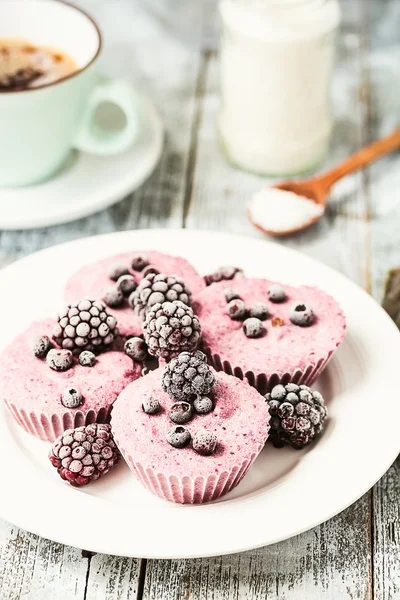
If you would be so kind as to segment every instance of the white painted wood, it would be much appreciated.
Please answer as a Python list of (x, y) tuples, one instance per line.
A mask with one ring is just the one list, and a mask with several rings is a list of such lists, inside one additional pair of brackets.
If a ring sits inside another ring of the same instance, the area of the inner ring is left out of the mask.
[(95, 555), (91, 558), (88, 576), (88, 581), (85, 600), (136, 600), (138, 597), (138, 592), (140, 565), (140, 559), (131, 559), (120, 557), (101, 555)]

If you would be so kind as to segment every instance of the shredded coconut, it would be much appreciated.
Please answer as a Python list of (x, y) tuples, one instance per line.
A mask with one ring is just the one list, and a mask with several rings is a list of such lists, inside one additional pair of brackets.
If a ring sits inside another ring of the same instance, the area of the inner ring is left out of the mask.
[(298, 229), (323, 214), (323, 207), (303, 196), (298, 195), (292, 192), (286, 191), (270, 187), (272, 188), (265, 188), (255, 194), (250, 202), (249, 207), (252, 222), (267, 231), (278, 233)]

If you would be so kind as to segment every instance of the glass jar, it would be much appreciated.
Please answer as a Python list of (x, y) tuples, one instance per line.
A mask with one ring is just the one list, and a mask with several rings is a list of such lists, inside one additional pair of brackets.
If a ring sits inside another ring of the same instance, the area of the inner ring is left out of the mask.
[(221, 108), (218, 120), (218, 128), (223, 147), (229, 160), (240, 168), (261, 174), (278, 176), (298, 174), (316, 167), (326, 153), (332, 128), (329, 92), (334, 52), (334, 36), (340, 20), (340, 8), (337, 0), (223, 0), (219, 3), (222, 22), (221, 59)]

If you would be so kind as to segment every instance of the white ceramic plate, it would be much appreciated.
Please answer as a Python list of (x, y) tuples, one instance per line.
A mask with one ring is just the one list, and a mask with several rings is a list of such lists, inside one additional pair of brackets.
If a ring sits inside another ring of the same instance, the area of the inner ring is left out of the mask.
[[(331, 517), (355, 501), (381, 477), (396, 457), (399, 450), (398, 424), (400, 416), (400, 404), (396, 395), (400, 349), (400, 333), (386, 314), (370, 296), (338, 273), (307, 257), (272, 243), (210, 232), (143, 230), (89, 238), (48, 249), (17, 262), (0, 272), (0, 290), (13, 290), (13, 294), (4, 294), (0, 319), (1, 343), (2, 347), (32, 319), (53, 314), (62, 300), (63, 285), (71, 273), (90, 257), (131, 250), (151, 248), (185, 256), (203, 273), (225, 263), (242, 266), (249, 276), (263, 276), (296, 285), (303, 283), (319, 286), (335, 296), (344, 309), (348, 322), (346, 339), (319, 380), (317, 385), (328, 401), (330, 417), (325, 433), (317, 444), (304, 451), (266, 447), (240, 485), (232, 492), (215, 503), (199, 506), (181, 506), (162, 501), (142, 488), (123, 463), (118, 466), (107, 477), (84, 488), (76, 489), (62, 482), (47, 459), (48, 445), (23, 432), (4, 411), (0, 410), (0, 453), (2, 457), (0, 516), (28, 530), (59, 542), (103, 553), (131, 556), (164, 558), (205, 556), (236, 552), (273, 543), (304, 531)], [(383, 428), (376, 413), (377, 404), (386, 417)]]
[[(130, 149), (123, 153), (111, 156), (98, 156), (81, 152), (74, 152), (60, 171), (51, 179), (38, 185), (16, 188), (0, 188), (0, 229), (25, 229), (50, 226), (84, 217), (108, 207), (139, 187), (152, 172), (160, 157), (163, 141), (163, 124), (154, 106), (149, 99), (138, 93), (138, 104), (140, 127), (138, 139)], [(113, 126), (113, 118), (110, 114), (109, 126)]]

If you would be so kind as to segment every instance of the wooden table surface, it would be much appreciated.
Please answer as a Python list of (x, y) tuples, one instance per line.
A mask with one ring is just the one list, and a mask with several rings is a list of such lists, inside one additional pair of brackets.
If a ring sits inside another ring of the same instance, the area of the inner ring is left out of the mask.
[[(270, 600), (357, 599), (395, 600), (400, 598), (400, 464), (398, 460), (369, 493), (338, 516), (306, 533), (282, 543), (237, 555), (197, 560), (142, 560), (89, 554), (81, 550), (57, 544), (0, 521), (0, 600), (85, 600), (149, 599), (156, 600), (191, 600), (266, 599)], [(218, 107), (218, 66), (215, 48), (216, 23), (213, 0), (169, 2), (194, 12), (188, 16), (192, 49), (180, 43), (147, 14), (138, 0), (80, 0), (76, 3), (90, 11), (101, 25), (105, 39), (102, 67), (109, 74), (127, 77), (152, 96), (164, 119), (167, 135), (163, 156), (154, 174), (138, 191), (110, 209), (76, 222), (44, 229), (0, 233), (0, 265), (4, 265), (41, 248), (80, 237), (118, 230), (159, 227), (178, 227), (227, 231), (254, 237), (263, 237), (246, 221), (245, 204), (251, 193), (264, 183), (262, 179), (235, 170), (228, 166), (219, 152), (215, 136), (215, 120)], [(400, 3), (396, 0), (342, 0), (343, 15), (333, 93), (336, 127), (331, 151), (324, 167), (331, 165), (374, 138), (389, 132), (398, 123), (400, 68)], [(305, 233), (278, 242), (310, 254), (347, 275), (380, 301), (387, 269), (400, 265), (400, 155), (393, 155), (336, 185), (326, 217)], [(379, 427), (389, 415), (378, 415)]]

